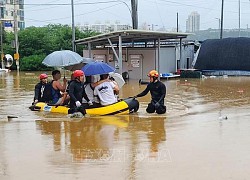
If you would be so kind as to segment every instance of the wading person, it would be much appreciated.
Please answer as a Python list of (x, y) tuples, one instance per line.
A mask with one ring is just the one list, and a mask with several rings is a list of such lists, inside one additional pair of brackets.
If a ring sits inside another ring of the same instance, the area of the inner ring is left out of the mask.
[(148, 105), (147, 109), (145, 110), (149, 113), (153, 113), (155, 112), (158, 114), (164, 114), (166, 111), (166, 107), (164, 104), (164, 100), (166, 93), (166, 87), (162, 82), (158, 80), (159, 75), (157, 71), (155, 70), (151, 70), (148, 75), (150, 79), (150, 83), (149, 83), (144, 91), (139, 94), (135, 96), (135, 98), (145, 96), (149, 91), (151, 95), (151, 101)]
[(46, 91), (48, 80), (48, 75), (46, 74), (40, 74), (39, 78), (40, 80), (40, 82), (36, 84), (35, 89), (34, 101), (33, 104), (36, 104), (38, 102), (49, 102), (49, 98), (48, 100), (49, 97), (46, 97)]

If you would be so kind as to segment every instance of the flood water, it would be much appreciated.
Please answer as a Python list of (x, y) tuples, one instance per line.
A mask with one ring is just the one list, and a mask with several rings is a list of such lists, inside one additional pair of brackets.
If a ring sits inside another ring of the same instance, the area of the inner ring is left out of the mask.
[[(250, 163), (250, 113), (249, 109), (250, 91), (250, 77), (240, 77), (196, 79), (187, 79), (163, 80), (167, 87), (167, 96), (165, 100), (167, 111), (165, 115), (147, 114), (145, 109), (150, 99), (149, 95), (139, 98), (140, 106), (138, 113), (121, 116), (89, 117), (72, 119), (60, 114), (50, 114), (42, 112), (33, 112), (28, 109), (33, 99), (33, 91), (39, 72), (32, 73), (28, 72), (0, 73), (0, 180), (19, 179), (29, 180), (38, 179), (91, 179), (134, 179), (138, 180), (153, 179), (174, 179), (179, 180), (210, 179), (250, 179), (250, 174), (248, 170)], [(139, 85), (138, 81), (129, 80), (124, 86), (120, 93), (121, 98), (135, 95), (147, 86)], [(7, 116), (18, 117), (7, 120)]]

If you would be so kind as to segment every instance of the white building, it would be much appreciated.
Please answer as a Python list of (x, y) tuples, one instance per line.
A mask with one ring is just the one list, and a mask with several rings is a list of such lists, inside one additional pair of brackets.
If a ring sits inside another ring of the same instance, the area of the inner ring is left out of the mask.
[(15, 16), (16, 14), (17, 28), (19, 30), (23, 29), (25, 28), (24, 15), (24, 0), (0, 0), (0, 18), (1, 22), (4, 27), (5, 31), (13, 32), (14, 30), (14, 24)]
[(200, 30), (200, 14), (197, 13), (199, 12), (192, 12), (188, 17), (188, 19), (186, 21), (186, 32), (196, 32)]
[(84, 31), (89, 30), (101, 33), (106, 33), (114, 31), (124, 30), (128, 30), (133, 28), (130, 25), (126, 24), (121, 24), (118, 22), (117, 22), (113, 24), (108, 21), (104, 24), (100, 23), (91, 24), (85, 23), (83, 26), (79, 25), (78, 26), (80, 30)]

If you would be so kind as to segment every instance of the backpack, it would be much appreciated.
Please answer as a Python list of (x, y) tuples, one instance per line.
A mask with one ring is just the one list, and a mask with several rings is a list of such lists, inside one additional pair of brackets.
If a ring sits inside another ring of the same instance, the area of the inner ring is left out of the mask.
[(44, 101), (47, 103), (51, 103), (53, 99), (52, 92), (52, 87), (53, 89), (52, 84), (53, 81), (50, 82), (48, 82), (45, 86), (45, 88), (43, 94)]

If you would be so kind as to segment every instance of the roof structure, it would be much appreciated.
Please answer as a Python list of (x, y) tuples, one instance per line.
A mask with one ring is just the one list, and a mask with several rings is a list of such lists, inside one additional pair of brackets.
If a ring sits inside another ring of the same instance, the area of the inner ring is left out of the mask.
[(250, 38), (247, 38), (242, 37), (238, 38), (233, 38), (217, 39), (213, 39), (205, 40), (202, 44), (200, 48), (199, 52), (194, 68), (202, 70), (234, 70), (249, 71), (250, 69), (250, 53), (249, 49), (250, 45)]
[(131, 43), (148, 42), (158, 40), (174, 40), (186, 38), (190, 33), (169, 32), (152, 31), (138, 30), (137, 30), (125, 30), (121, 31), (117, 31), (98, 35), (91, 37), (86, 38), (77, 40), (75, 42), (76, 45), (91, 43), (93, 45), (98, 45), (109, 44), (109, 39), (114, 43), (119, 43), (119, 38), (121, 35), (122, 39), (122, 43)]

